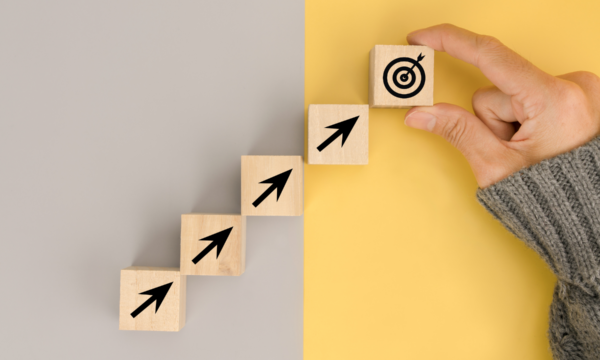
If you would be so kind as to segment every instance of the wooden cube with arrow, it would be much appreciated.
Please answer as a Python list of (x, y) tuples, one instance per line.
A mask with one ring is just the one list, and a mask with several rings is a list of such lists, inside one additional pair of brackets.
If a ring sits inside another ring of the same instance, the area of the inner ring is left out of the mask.
[(242, 216), (299, 216), (303, 214), (303, 161), (301, 156), (242, 156), (241, 165), (241, 174)]
[(121, 270), (120, 301), (119, 330), (173, 331), (178, 331), (185, 325), (186, 305), (186, 277), (181, 274), (178, 268), (132, 266)]
[(308, 116), (308, 164), (331, 164), (364, 165), (368, 164), (368, 153), (369, 105), (316, 105), (309, 105)]
[(181, 235), (181, 249), (180, 266), (182, 275), (214, 275), (237, 276), (242, 274), (245, 269), (246, 235), (246, 218), (238, 214), (183, 214), (182, 218)]

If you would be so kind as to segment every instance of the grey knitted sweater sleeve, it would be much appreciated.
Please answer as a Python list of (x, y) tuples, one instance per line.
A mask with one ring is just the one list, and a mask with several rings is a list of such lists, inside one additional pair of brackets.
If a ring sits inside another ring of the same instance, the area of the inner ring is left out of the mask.
[(550, 311), (550, 326), (548, 335), (551, 349), (555, 359), (600, 359), (600, 137), (577, 149), (522, 170), (487, 188), (478, 190), (477, 197), (480, 203), (511, 232), (539, 254), (558, 278)]

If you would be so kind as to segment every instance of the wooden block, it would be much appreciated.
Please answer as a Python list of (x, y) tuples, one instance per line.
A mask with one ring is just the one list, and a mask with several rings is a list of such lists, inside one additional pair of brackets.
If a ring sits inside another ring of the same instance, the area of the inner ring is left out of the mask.
[(300, 216), (303, 212), (303, 161), (301, 156), (242, 156), (241, 164), (242, 190), (242, 215), (255, 216)]
[(370, 53), (369, 103), (372, 108), (400, 108), (416, 106), (433, 106), (433, 98), (434, 56), (434, 50), (428, 47), (423, 46), (376, 45)]
[(181, 237), (181, 259), (180, 263), (182, 275), (222, 275), (237, 276), (242, 274), (245, 269), (246, 235), (246, 218), (240, 215), (228, 214), (183, 214), (182, 218)]
[(186, 302), (186, 277), (180, 274), (179, 268), (149, 267), (133, 266), (121, 270), (119, 330), (128, 330), (169, 331), (179, 331), (185, 324)]
[(368, 164), (368, 125), (369, 105), (310, 105), (308, 112), (308, 164), (349, 164), (364, 165)]

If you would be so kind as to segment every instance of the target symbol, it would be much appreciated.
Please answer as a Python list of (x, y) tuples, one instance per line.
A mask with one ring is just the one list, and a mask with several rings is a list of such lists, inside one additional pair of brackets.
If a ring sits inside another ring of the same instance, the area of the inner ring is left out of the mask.
[[(383, 80), (385, 88), (387, 89), (389, 93), (396, 97), (405, 99), (410, 98), (418, 94), (423, 89), (426, 79), (425, 72), (420, 62), (425, 56), (419, 53), (417, 60), (406, 57), (402, 57), (395, 59), (388, 64), (383, 73)], [(390, 77), (393, 84), (393, 86), (390, 85)], [(418, 76), (415, 71), (415, 67), (418, 72)]]

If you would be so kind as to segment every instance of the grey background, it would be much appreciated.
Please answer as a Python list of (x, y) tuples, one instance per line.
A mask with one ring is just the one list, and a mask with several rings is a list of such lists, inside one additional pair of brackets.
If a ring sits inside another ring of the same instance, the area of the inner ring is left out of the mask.
[(191, 212), (240, 212), (240, 155), (303, 155), (304, 2), (300, 0), (222, 1), (0, 1), (0, 6), (0, 223), (1, 335), (0, 357), (8, 359), (302, 359), (303, 242), (303, 218), (253, 217), (248, 219), (247, 271), (242, 277), (188, 277), (187, 324), (180, 333), (118, 331), (119, 271), (131, 265), (179, 266), (180, 214)]

